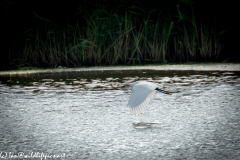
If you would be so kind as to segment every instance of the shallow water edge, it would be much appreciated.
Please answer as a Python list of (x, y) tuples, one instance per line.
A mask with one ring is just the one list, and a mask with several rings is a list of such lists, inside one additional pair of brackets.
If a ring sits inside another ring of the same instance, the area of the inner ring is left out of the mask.
[(240, 64), (232, 63), (216, 63), (212, 64), (178, 64), (170, 65), (166, 64), (162, 65), (156, 65), (136, 66), (118, 66), (98, 67), (88, 67), (76, 68), (56, 69), (49, 69), (29, 70), (22, 70), (4, 71), (0, 71), (0, 76), (11, 75), (17, 75), (37, 73), (44, 73), (63, 72), (74, 72), (78, 71), (82, 72), (95, 71), (110, 71), (129, 70), (148, 70), (167, 71), (240, 71)]

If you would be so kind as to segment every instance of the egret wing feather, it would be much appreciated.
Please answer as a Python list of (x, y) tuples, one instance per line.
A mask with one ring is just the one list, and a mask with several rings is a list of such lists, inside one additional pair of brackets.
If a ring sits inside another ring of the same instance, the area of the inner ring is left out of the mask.
[(138, 81), (131, 84), (130, 84), (132, 92), (132, 93), (129, 100), (128, 105), (130, 108), (130, 113), (133, 114), (139, 114), (144, 112), (146, 108), (149, 103), (151, 98), (156, 91), (155, 89), (159, 86), (158, 85), (150, 82), (142, 81)]
[(154, 83), (144, 82), (139, 83), (135, 84), (132, 88), (132, 93), (129, 100), (128, 105), (130, 107), (136, 107), (138, 106), (145, 101), (149, 94), (157, 88), (157, 85), (152, 84)]
[(143, 81), (138, 81), (130, 84), (130, 85), (132, 92), (130, 98), (128, 102), (128, 107), (130, 107), (130, 113), (133, 114), (139, 114), (144, 112), (149, 103), (151, 98), (156, 91), (156, 90), (166, 94), (170, 94), (169, 93), (161, 89), (159, 85), (151, 82)]
[(152, 91), (142, 103), (137, 106), (134, 107), (129, 105), (130, 109), (130, 113), (136, 115), (141, 113), (145, 113), (144, 112), (146, 109), (149, 103), (151, 98), (156, 91), (154, 91), (156, 90)]

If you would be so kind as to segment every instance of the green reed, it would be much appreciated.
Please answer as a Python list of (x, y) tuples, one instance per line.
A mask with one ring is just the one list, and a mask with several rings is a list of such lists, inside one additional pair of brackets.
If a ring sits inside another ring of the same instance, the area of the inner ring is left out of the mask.
[(174, 37), (174, 48), (176, 52), (175, 59), (179, 59), (181, 61), (195, 61), (202, 60), (200, 61), (212, 60), (216, 60), (221, 52), (222, 46), (219, 41), (218, 39), (218, 35), (215, 30), (215, 28), (209, 28), (205, 26), (200, 22), (197, 24), (194, 14), (193, 9), (192, 10), (191, 16), (187, 16), (186, 14), (182, 13), (179, 6), (177, 6), (178, 14), (179, 14), (178, 21), (181, 26), (183, 26), (177, 29), (178, 34)]
[(79, 20), (74, 24), (69, 24), (64, 27), (60, 27), (52, 23), (48, 23), (40, 27), (34, 32), (29, 33), (28, 37), (24, 41), (24, 46), (19, 50), (19, 54), (13, 58), (19, 58), (26, 64), (39, 67), (43, 66), (50, 67), (66, 66), (99, 65), (134, 64), (150, 63), (183, 62), (203, 60), (209, 60), (216, 59), (221, 52), (222, 47), (218, 39), (218, 35), (213, 28), (206, 27), (201, 23), (197, 22), (193, 12), (189, 15), (182, 13), (179, 6), (177, 8), (178, 14), (177, 18), (169, 13), (164, 12), (160, 12), (157, 19), (151, 17), (157, 12), (152, 9), (149, 13), (136, 6), (134, 11), (127, 11), (122, 13), (120, 9), (105, 9), (104, 7), (84, 15), (84, 19)]

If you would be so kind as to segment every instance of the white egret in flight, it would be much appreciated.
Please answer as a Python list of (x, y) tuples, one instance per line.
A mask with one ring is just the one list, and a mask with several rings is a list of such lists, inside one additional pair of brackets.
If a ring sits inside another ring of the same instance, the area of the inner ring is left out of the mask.
[(130, 107), (130, 113), (136, 115), (142, 113), (144, 113), (145, 110), (150, 101), (150, 99), (156, 91), (158, 91), (166, 94), (170, 94), (170, 93), (161, 89), (160, 90), (160, 86), (154, 83), (145, 81), (139, 81), (135, 82), (130, 84), (130, 85), (132, 92), (128, 103), (128, 107)]

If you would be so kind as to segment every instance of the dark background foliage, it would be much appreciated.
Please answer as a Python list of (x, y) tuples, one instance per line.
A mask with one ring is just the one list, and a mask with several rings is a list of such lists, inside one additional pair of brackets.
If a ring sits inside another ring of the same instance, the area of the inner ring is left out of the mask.
[[(186, 16), (186, 25), (191, 25), (191, 20), (187, 21), (188, 17), (190, 19), (194, 16), (195, 19), (198, 26), (203, 25), (207, 27), (213, 27), (216, 33), (219, 33), (219, 40), (223, 46), (221, 51), (221, 55), (213, 61), (239, 61), (239, 52), (238, 48), (239, 38), (239, 11), (237, 2), (223, 1), (207, 1), (185, 0), (169, 0), (161, 1), (153, 0), (141, 1), (135, 0), (131, 1), (123, 0), (100, 0), (96, 1), (90, 0), (68, 1), (22, 0), (1, 0), (2, 30), (2, 43), (1, 64), (0, 69), (11, 69), (19, 63), (13, 56), (15, 52), (21, 51), (25, 44), (25, 40), (34, 35), (38, 29), (41, 35), (44, 27), (48, 24), (56, 27), (60, 30), (66, 29), (69, 24), (74, 25), (78, 24), (81, 27), (87, 27), (88, 23), (86, 17), (99, 9), (103, 9), (104, 11), (114, 13), (115, 11), (124, 16), (126, 12), (137, 13), (135, 19), (143, 19), (150, 15), (150, 20), (157, 21), (159, 14), (170, 15), (168, 18), (176, 23), (179, 15), (177, 5), (179, 6), (182, 14)], [(40, 65), (37, 67), (54, 67), (43, 63), (45, 65)], [(172, 62), (181, 62), (177, 60), (175, 60), (172, 59)], [(133, 27), (140, 28), (139, 24)], [(172, 57), (168, 57), (170, 62)], [(68, 65), (71, 66), (80, 66), (78, 65)], [(204, 61), (204, 59), (199, 59), (200, 61)], [(90, 65), (98, 65), (96, 64), (89, 64)], [(121, 64), (125, 64), (122, 61)]]

